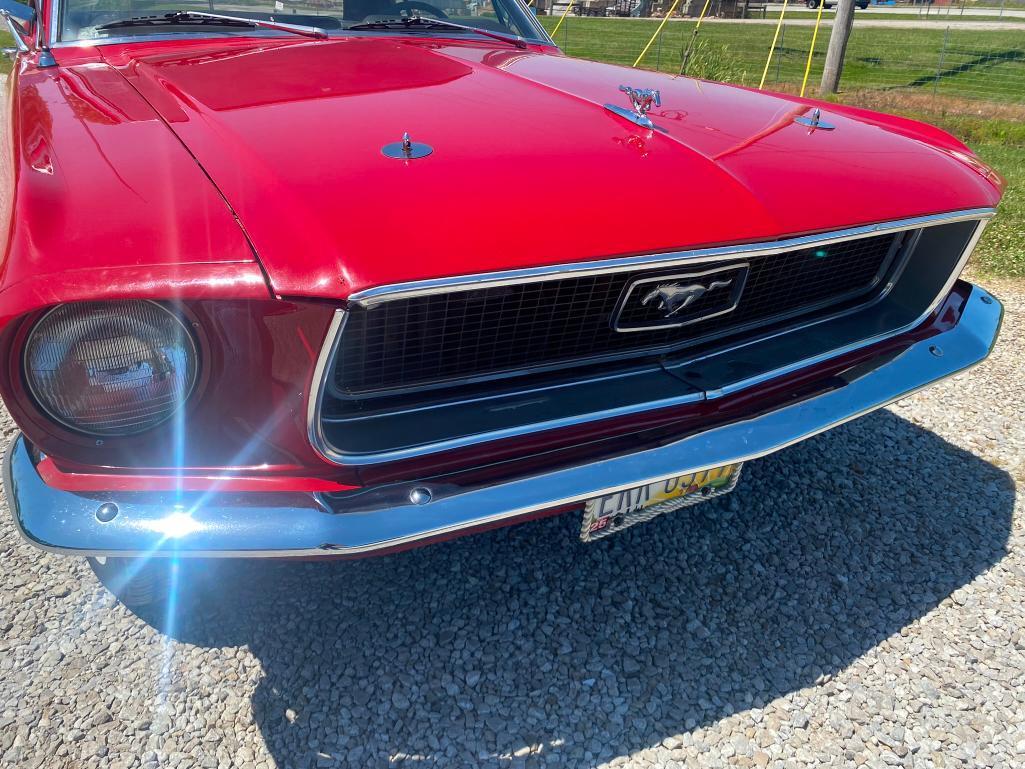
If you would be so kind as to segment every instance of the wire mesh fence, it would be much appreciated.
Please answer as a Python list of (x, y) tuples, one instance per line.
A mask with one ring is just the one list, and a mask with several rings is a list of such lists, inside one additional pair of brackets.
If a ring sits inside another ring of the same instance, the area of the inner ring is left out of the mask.
[[(881, 92), (895, 99), (904, 96), (946, 97), (977, 102), (979, 111), (998, 110), (1004, 105), (1025, 105), (1025, 18), (1015, 29), (1003, 24), (989, 30), (978, 24), (966, 29), (954, 23), (900, 26), (855, 23), (846, 52), (841, 89), (847, 91), (866, 89)], [(671, 19), (656, 37), (637, 66), (757, 87), (764, 73), (766, 89), (796, 91), (801, 87), (814, 33), (814, 18), (786, 18), (770, 55), (777, 22), (771, 16), (765, 20), (741, 20), (705, 19), (696, 34), (697, 20)], [(632, 66), (661, 23), (658, 18), (592, 18), (567, 15), (557, 32), (556, 41), (568, 55)], [(822, 23), (811, 59), (807, 95), (817, 94), (831, 29)], [(559, 21), (558, 15), (541, 18), (550, 32)]]

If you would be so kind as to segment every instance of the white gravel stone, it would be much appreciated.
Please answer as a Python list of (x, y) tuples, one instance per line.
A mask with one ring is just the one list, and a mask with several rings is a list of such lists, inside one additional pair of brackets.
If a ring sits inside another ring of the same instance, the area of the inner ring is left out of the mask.
[[(1000, 344), (984, 366), (864, 418), (748, 466), (737, 492), (585, 546), (576, 541), (577, 520), (569, 515), (381, 558), (329, 564), (229, 563), (185, 565), (175, 617), (135, 615), (113, 600), (82, 559), (46, 555), (19, 540), (5, 514), (0, 522), (0, 766), (53, 768), (230, 767), (280, 768), (422, 766), (465, 767), (885, 767), (1025, 766), (1025, 402), (1025, 288), (995, 286), (1008, 309)], [(0, 430), (8, 441), (16, 429), (3, 413)]]

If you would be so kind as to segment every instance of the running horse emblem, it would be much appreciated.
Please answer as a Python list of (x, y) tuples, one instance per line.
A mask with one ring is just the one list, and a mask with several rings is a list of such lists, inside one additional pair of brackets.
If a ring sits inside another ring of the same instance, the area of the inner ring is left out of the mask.
[(678, 284), (668, 284), (660, 285), (648, 292), (642, 299), (641, 304), (645, 306), (652, 302), (657, 302), (657, 309), (661, 311), (665, 318), (670, 318), (695, 302), (709, 292), (719, 288), (729, 287), (734, 281), (730, 279), (713, 281), (706, 286), (701, 284), (682, 285)]

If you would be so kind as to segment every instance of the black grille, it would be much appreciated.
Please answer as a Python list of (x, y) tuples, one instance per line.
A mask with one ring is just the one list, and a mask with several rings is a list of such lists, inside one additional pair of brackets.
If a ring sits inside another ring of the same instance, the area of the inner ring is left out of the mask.
[[(570, 365), (605, 356), (646, 355), (709, 341), (829, 308), (848, 302), (862, 301), (892, 264), (902, 238), (901, 233), (875, 236), (766, 256), (721, 262), (553, 279), (539, 282), (404, 298), (350, 311), (336, 358), (334, 383), (339, 394), (352, 396), (546, 366)], [(618, 316), (634, 325), (663, 317), (654, 311), (655, 301), (640, 305), (646, 291), (627, 291), (633, 283), (663, 276), (671, 283), (692, 283), (685, 276), (708, 273), (696, 281), (704, 283), (721, 276), (741, 277), (747, 264), (746, 281), (735, 309), (722, 314), (730, 288), (715, 288), (672, 316), (687, 320), (686, 325), (625, 333), (612, 328), (621, 300), (628, 299)]]

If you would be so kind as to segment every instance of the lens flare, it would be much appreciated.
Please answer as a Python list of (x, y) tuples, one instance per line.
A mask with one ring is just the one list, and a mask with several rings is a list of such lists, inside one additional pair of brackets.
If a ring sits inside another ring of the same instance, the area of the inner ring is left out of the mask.
[(146, 528), (163, 535), (167, 539), (173, 540), (182, 538), (202, 530), (206, 527), (200, 522), (195, 520), (190, 512), (176, 511), (160, 519), (145, 524)]

